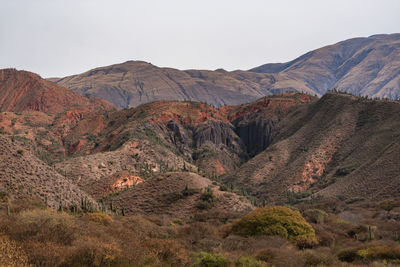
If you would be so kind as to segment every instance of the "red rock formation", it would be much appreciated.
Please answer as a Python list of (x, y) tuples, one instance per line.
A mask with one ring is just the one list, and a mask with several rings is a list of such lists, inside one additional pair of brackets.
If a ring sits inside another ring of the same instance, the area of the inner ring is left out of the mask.
[(81, 96), (68, 89), (43, 79), (39, 75), (25, 71), (18, 71), (14, 69), (2, 69), (0, 72), (0, 111), (9, 111), (20, 112), (26, 110), (31, 110), (40, 111), (48, 113), (59, 113), (71, 108), (84, 107), (90, 109), (111, 109), (114, 107), (107, 102), (102, 100), (93, 99)]

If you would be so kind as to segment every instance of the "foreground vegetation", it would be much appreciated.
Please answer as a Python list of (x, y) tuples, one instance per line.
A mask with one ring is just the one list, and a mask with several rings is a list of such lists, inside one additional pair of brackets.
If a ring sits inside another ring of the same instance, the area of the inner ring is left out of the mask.
[[(209, 214), (208, 211), (201, 211), (195, 218), (188, 221), (167, 216), (147, 216), (143, 215), (127, 216), (110, 216), (104, 213), (61, 212), (26, 203), (14, 203), (9, 210), (2, 208), (0, 220), (0, 266), (194, 266), (304, 266), (393, 265), (400, 264), (399, 221), (393, 206), (395, 202), (385, 201), (374, 207), (353, 206), (340, 214), (335, 214), (311, 207), (299, 206), (300, 211), (292, 207), (268, 207), (260, 208), (239, 219), (227, 222), (220, 220), (218, 213)], [(368, 225), (363, 222), (356, 223), (352, 213), (356, 210), (367, 215), (373, 210), (375, 218), (374, 225)]]

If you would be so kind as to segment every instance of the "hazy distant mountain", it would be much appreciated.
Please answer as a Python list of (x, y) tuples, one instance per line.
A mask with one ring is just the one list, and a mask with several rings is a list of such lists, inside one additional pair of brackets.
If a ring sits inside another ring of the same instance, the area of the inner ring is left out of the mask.
[(54, 78), (50, 80), (69, 88), (85, 96), (92, 96), (104, 99), (121, 108), (130, 107), (157, 100), (192, 100), (206, 102), (216, 106), (227, 105), (234, 105), (248, 102), (267, 95), (292, 91), (304, 92), (321, 95), (331, 88), (335, 87), (343, 91), (374, 97), (384, 97), (396, 99), (400, 96), (400, 33), (390, 35), (377, 35), (366, 38), (357, 38), (344, 41), (312, 51), (292, 61), (285, 63), (266, 64), (248, 71), (234, 71), (230, 72), (220, 69), (215, 71), (201, 70), (189, 70), (183, 71), (170, 68), (160, 68), (149, 63), (138, 61), (130, 61), (120, 64), (97, 68), (81, 74), (67, 77), (60, 79)]
[(251, 101), (272, 93), (268, 89), (272, 84), (274, 80), (273, 75), (248, 72), (244, 71), (228, 72), (221, 70), (214, 71), (200, 70), (192, 70), (182, 71), (170, 68), (160, 68), (149, 63), (138, 61), (129, 61), (124, 63), (95, 69), (79, 75), (70, 76), (62, 79), (51, 79), (59, 84), (67, 87), (83, 95), (96, 97), (108, 100), (115, 105), (121, 108), (130, 107), (157, 100), (192, 100), (205, 102), (218, 106), (229, 104), (239, 104)]
[(273, 73), (281, 75), (271, 88), (278, 89), (290, 87), (299, 90), (311, 89), (319, 94), (324, 94), (328, 89), (335, 88), (355, 94), (368, 95), (372, 97), (384, 97), (393, 99), (397, 99), (400, 95), (400, 34), (393, 34), (389, 35), (375, 35), (368, 38), (354, 38), (312, 51), (292, 61), (286, 63), (266, 64), (250, 70), (259, 73)]

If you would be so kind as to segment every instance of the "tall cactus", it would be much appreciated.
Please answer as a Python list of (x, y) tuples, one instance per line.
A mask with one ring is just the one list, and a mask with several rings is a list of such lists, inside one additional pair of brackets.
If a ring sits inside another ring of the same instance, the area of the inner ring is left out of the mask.
[(60, 212), (64, 211), (63, 210), (62, 195), (60, 195), (59, 198), (60, 199), (59, 203), (59, 207), (58, 211)]
[(110, 206), (110, 210), (113, 211), (114, 211), (113, 203), (111, 199)]
[(370, 241), (374, 240), (374, 238), (373, 227), (371, 226), (368, 227), (369, 235), (369, 239)]
[(7, 203), (7, 215), (10, 216), (11, 215), (10, 206), (8, 202)]

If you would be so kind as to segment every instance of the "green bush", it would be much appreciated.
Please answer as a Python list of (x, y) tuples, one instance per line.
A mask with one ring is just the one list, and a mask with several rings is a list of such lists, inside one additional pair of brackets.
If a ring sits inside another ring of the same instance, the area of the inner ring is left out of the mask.
[(277, 235), (289, 239), (289, 240), (302, 246), (309, 246), (316, 243), (316, 238), (314, 229), (306, 221), (299, 212), (286, 207), (278, 206), (270, 207), (259, 208), (246, 215), (234, 223), (231, 230), (232, 233), (242, 236), (249, 236), (266, 235), (270, 236)]
[(204, 252), (200, 252), (197, 257), (196, 261), (195, 262), (195, 266), (210, 267), (222, 267), (229, 266), (230, 264), (230, 260), (225, 257), (219, 254), (212, 254)]
[(265, 262), (258, 260), (253, 257), (247, 256), (243, 256), (241, 257), (235, 261), (235, 266), (238, 267), (266, 267), (267, 265)]
[(210, 187), (206, 187), (208, 188), (201, 194), (196, 206), (199, 209), (208, 209), (214, 206), (214, 195), (212, 190)]
[(341, 166), (338, 170), (337, 168), (336, 175), (339, 176), (344, 176), (349, 174), (356, 169), (353, 165), (346, 165), (342, 167)]

